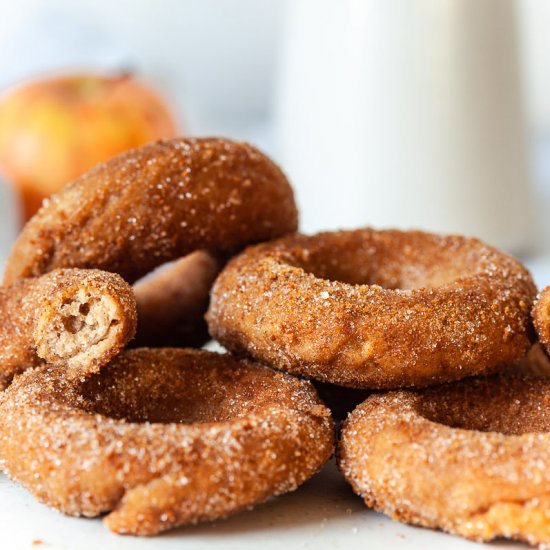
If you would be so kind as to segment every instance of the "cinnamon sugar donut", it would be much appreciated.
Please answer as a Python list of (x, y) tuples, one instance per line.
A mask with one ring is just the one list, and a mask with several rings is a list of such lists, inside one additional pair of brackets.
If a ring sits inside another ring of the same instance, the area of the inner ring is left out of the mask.
[(533, 322), (541, 343), (545, 347), (546, 352), (550, 354), (550, 286), (547, 286), (540, 294), (533, 308), (532, 317), (533, 315)]
[(297, 226), (297, 212), (292, 190), (282, 171), (268, 158), (252, 146), (223, 139), (207, 138), (199, 139), (179, 138), (154, 143), (125, 153), (95, 168), (70, 184), (45, 204), (26, 225), (17, 241), (7, 262), (4, 283), (11, 284), (17, 279), (36, 276), (60, 267), (96, 268), (118, 273), (131, 284), (159, 265), (186, 255), (196, 250), (232, 251), (253, 242), (258, 242), (294, 232)]
[(136, 336), (131, 345), (137, 346), (164, 347), (174, 346), (179, 347), (200, 347), (210, 339), (204, 315), (208, 307), (210, 289), (223, 264), (223, 260), (203, 251), (198, 251), (172, 263), (161, 267), (136, 283), (133, 287), (136, 299), (139, 321)]
[(361, 229), (308, 236), (292, 236), (248, 249), (229, 263), (214, 284), (207, 319), (211, 335), (232, 352), (252, 357), (276, 368), (322, 381), (358, 388), (388, 388), (429, 385), (461, 378), (502, 367), (522, 357), (529, 347), (530, 310), (536, 290), (530, 274), (517, 260), (477, 240), (458, 236), (441, 236), (415, 231)]
[(134, 335), (136, 328), (136, 303), (131, 287), (118, 275), (97, 270), (59, 269), (43, 276), (19, 281), (8, 287), (0, 287), (0, 390), (8, 386), (14, 376), (26, 369), (46, 362), (63, 367), (67, 376), (72, 377), (88, 372), (95, 372), (119, 352)]
[(42, 502), (71, 515), (96, 516), (107, 512), (104, 522), (114, 532), (141, 535), (152, 535), (174, 527), (228, 516), (277, 495), (294, 490), (323, 466), (333, 452), (333, 423), (328, 410), (320, 401), (310, 383), (231, 356), (198, 350), (141, 348), (124, 352), (98, 373), (86, 379), (68, 381), (59, 369), (46, 366), (26, 371), (0, 396), (0, 463), (8, 474), (27, 488)]
[(339, 467), (355, 492), (362, 497), (367, 505), (397, 520), (427, 527), (438, 528), (473, 540), (486, 541), (501, 537), (525, 541), (534, 545), (550, 545), (550, 524), (548, 513), (550, 502), (550, 420), (550, 381), (498, 375), (467, 380), (420, 391), (397, 391), (371, 396), (350, 415), (344, 425), (338, 447)]

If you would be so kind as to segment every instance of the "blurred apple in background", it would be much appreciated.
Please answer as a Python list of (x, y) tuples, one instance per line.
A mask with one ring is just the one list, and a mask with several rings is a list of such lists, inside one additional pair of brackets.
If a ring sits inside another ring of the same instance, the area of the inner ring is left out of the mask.
[(162, 98), (131, 76), (125, 74), (117, 76), (79, 75), (58, 77), (36, 81), (15, 87), (0, 97), (0, 169), (15, 186), (22, 199), (23, 213), (25, 221), (38, 209), (43, 199), (58, 191), (62, 186), (94, 166), (124, 151), (161, 138), (175, 137), (177, 130), (173, 116)]

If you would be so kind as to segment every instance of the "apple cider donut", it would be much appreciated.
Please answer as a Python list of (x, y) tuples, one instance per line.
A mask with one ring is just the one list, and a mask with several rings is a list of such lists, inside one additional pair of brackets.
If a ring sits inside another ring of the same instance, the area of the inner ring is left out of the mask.
[(533, 323), (538, 334), (541, 344), (545, 347), (546, 352), (550, 354), (550, 286), (547, 286), (540, 294), (533, 308), (532, 317), (533, 315)]
[(550, 524), (548, 513), (550, 502), (550, 420), (550, 380), (500, 375), (461, 381), (420, 391), (396, 391), (372, 396), (351, 413), (344, 425), (338, 447), (338, 465), (355, 492), (361, 496), (367, 505), (399, 521), (439, 529), (478, 541), (487, 541), (500, 537), (525, 541), (533, 545), (550, 545)]
[(0, 287), (0, 390), (8, 386), (15, 375), (30, 367), (36, 366), (44, 362), (62, 366), (69, 377), (96, 371), (118, 353), (134, 335), (136, 328), (136, 307), (134, 295), (130, 286), (118, 275), (97, 270), (59, 269), (40, 277), (21, 280), (8, 287)]
[(60, 267), (96, 268), (118, 273), (131, 284), (158, 266), (201, 249), (217, 252), (233, 251), (251, 243), (274, 238), (295, 231), (297, 226), (297, 212), (292, 190), (284, 174), (271, 160), (250, 145), (214, 138), (179, 138), (158, 142), (129, 151), (95, 168), (64, 188), (61, 192), (49, 200), (27, 224), (16, 242), (7, 262), (4, 283), (11, 284), (17, 279), (36, 276)]
[(160, 348), (154, 349), (141, 348), (122, 352), (110, 365), (86, 379), (67, 380), (59, 368), (44, 366), (26, 371), (0, 396), (0, 463), (9, 476), (22, 484), (41, 501), (67, 514), (92, 517), (107, 513), (104, 522), (113, 532), (140, 535), (152, 535), (174, 527), (228, 516), (277, 495), (294, 490), (322, 467), (333, 452), (333, 420), (310, 383), (244, 360), (201, 350)]
[(223, 260), (205, 252), (198, 251), (172, 263), (159, 268), (134, 285), (139, 322), (135, 339), (131, 344), (140, 347), (146, 346), (155, 347), (183, 347), (187, 346), (200, 347), (210, 339), (204, 316), (208, 306), (211, 287), (223, 264)]
[(229, 262), (214, 284), (207, 319), (211, 335), (232, 352), (250, 356), (273, 367), (310, 378), (345, 386), (369, 389), (421, 386), (458, 379), (505, 366), (522, 357), (530, 345), (530, 311), (536, 291), (530, 274), (517, 260), (477, 240), (458, 236), (441, 236), (415, 231), (361, 229), (308, 236), (297, 235), (249, 248)]

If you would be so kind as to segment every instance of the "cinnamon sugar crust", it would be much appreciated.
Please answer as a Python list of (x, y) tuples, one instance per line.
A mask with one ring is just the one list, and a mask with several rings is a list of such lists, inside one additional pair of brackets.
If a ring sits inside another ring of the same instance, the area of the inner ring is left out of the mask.
[(49, 200), (27, 224), (15, 244), (6, 265), (4, 284), (8, 285), (19, 279), (36, 276), (61, 267), (96, 268), (118, 273), (131, 284), (159, 265), (182, 257), (196, 250), (235, 251), (250, 243), (273, 238), (294, 232), (297, 227), (297, 212), (292, 190), (284, 174), (271, 160), (250, 145), (217, 138), (180, 138), (158, 142), (129, 151), (89, 171)]
[(273, 367), (314, 379), (350, 387), (374, 389), (432, 385), (502, 368), (520, 359), (531, 345), (530, 312), (536, 289), (530, 274), (517, 260), (475, 239), (458, 236), (442, 236), (416, 231), (362, 229), (306, 236), (297, 235), (249, 248), (229, 262), (214, 284), (207, 319), (211, 335), (233, 353), (252, 357)]
[(114, 532), (141, 535), (152, 535), (177, 526), (220, 518), (248, 508), (269, 498), (295, 489), (321, 468), (332, 454), (334, 429), (330, 413), (318, 398), (310, 383), (231, 356), (198, 350), (142, 348), (123, 352), (112, 363), (86, 379), (68, 380), (60, 368), (44, 366), (26, 371), (0, 396), (0, 464), (9, 476), (21, 483), (42, 502), (71, 515), (96, 516), (105, 513), (104, 523)]
[(500, 536), (546, 546), (550, 544), (550, 523), (547, 518), (550, 501), (550, 414), (550, 380), (502, 375), (476, 378), (418, 391), (398, 391), (373, 395), (351, 413), (344, 425), (338, 447), (339, 468), (356, 493), (362, 497), (367, 505), (399, 521), (439, 529), (478, 541), (490, 541)]
[(550, 286), (547, 286), (540, 294), (537, 299), (532, 311), (533, 323), (538, 334), (541, 344), (545, 347), (546, 352), (550, 354)]

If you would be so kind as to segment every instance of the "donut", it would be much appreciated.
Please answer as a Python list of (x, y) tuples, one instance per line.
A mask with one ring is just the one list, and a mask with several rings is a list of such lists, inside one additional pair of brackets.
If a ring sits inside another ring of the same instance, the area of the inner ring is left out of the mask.
[(351, 413), (344, 425), (338, 445), (338, 465), (345, 478), (368, 505), (398, 521), (439, 529), (478, 541), (488, 541), (498, 537), (520, 540), (535, 545), (550, 545), (550, 522), (547, 515), (550, 502), (550, 417), (547, 413), (550, 406), (550, 381), (499, 374), (471, 379), (422, 390), (402, 390), (372, 396)]
[(180, 138), (157, 142), (129, 151), (93, 169), (70, 184), (45, 204), (23, 229), (6, 263), (4, 283), (8, 285), (19, 279), (40, 275), (59, 267), (95, 268), (118, 273), (129, 283), (133, 283), (159, 265), (180, 258), (197, 250), (234, 251), (250, 243), (275, 238), (295, 231), (297, 226), (297, 212), (292, 190), (284, 174), (272, 161), (250, 145), (214, 138)]
[(138, 347), (200, 347), (210, 339), (204, 316), (208, 306), (210, 289), (222, 265), (222, 260), (202, 251), (198, 251), (156, 270), (136, 283), (133, 288), (135, 294), (139, 321), (136, 336), (131, 345)]
[(210, 334), (229, 350), (239, 355), (249, 356), (276, 368), (313, 379), (356, 388), (374, 389), (432, 385), (498, 369), (523, 357), (530, 344), (530, 311), (536, 290), (529, 272), (515, 259), (475, 239), (458, 236), (442, 236), (416, 231), (360, 229), (307, 236), (297, 235), (249, 248), (230, 262), (215, 282), (207, 315)]
[(328, 410), (320, 401), (310, 383), (247, 361), (202, 350), (159, 348), (139, 348), (123, 352), (99, 372), (84, 379), (68, 380), (58, 367), (43, 366), (28, 370), (16, 378), (0, 398), (0, 464), (9, 476), (23, 485), (40, 501), (69, 515), (90, 517), (106, 514), (103, 521), (111, 531), (122, 534), (153, 535), (177, 526), (221, 518), (248, 508), (269, 498), (295, 489), (320, 469), (333, 453), (333, 423)]
[(55, 270), (40, 277), (21, 280), (8, 287), (0, 287), (0, 391), (8, 386), (15, 375), (30, 367), (46, 362), (62, 366), (66, 375), (70, 377), (96, 371), (118, 353), (134, 335), (136, 328), (136, 302), (131, 288), (119, 275), (95, 270), (68, 269)]
[(546, 352), (550, 354), (550, 285), (541, 292), (536, 301), (532, 311), (533, 323), (538, 334), (540, 342), (545, 348)]

